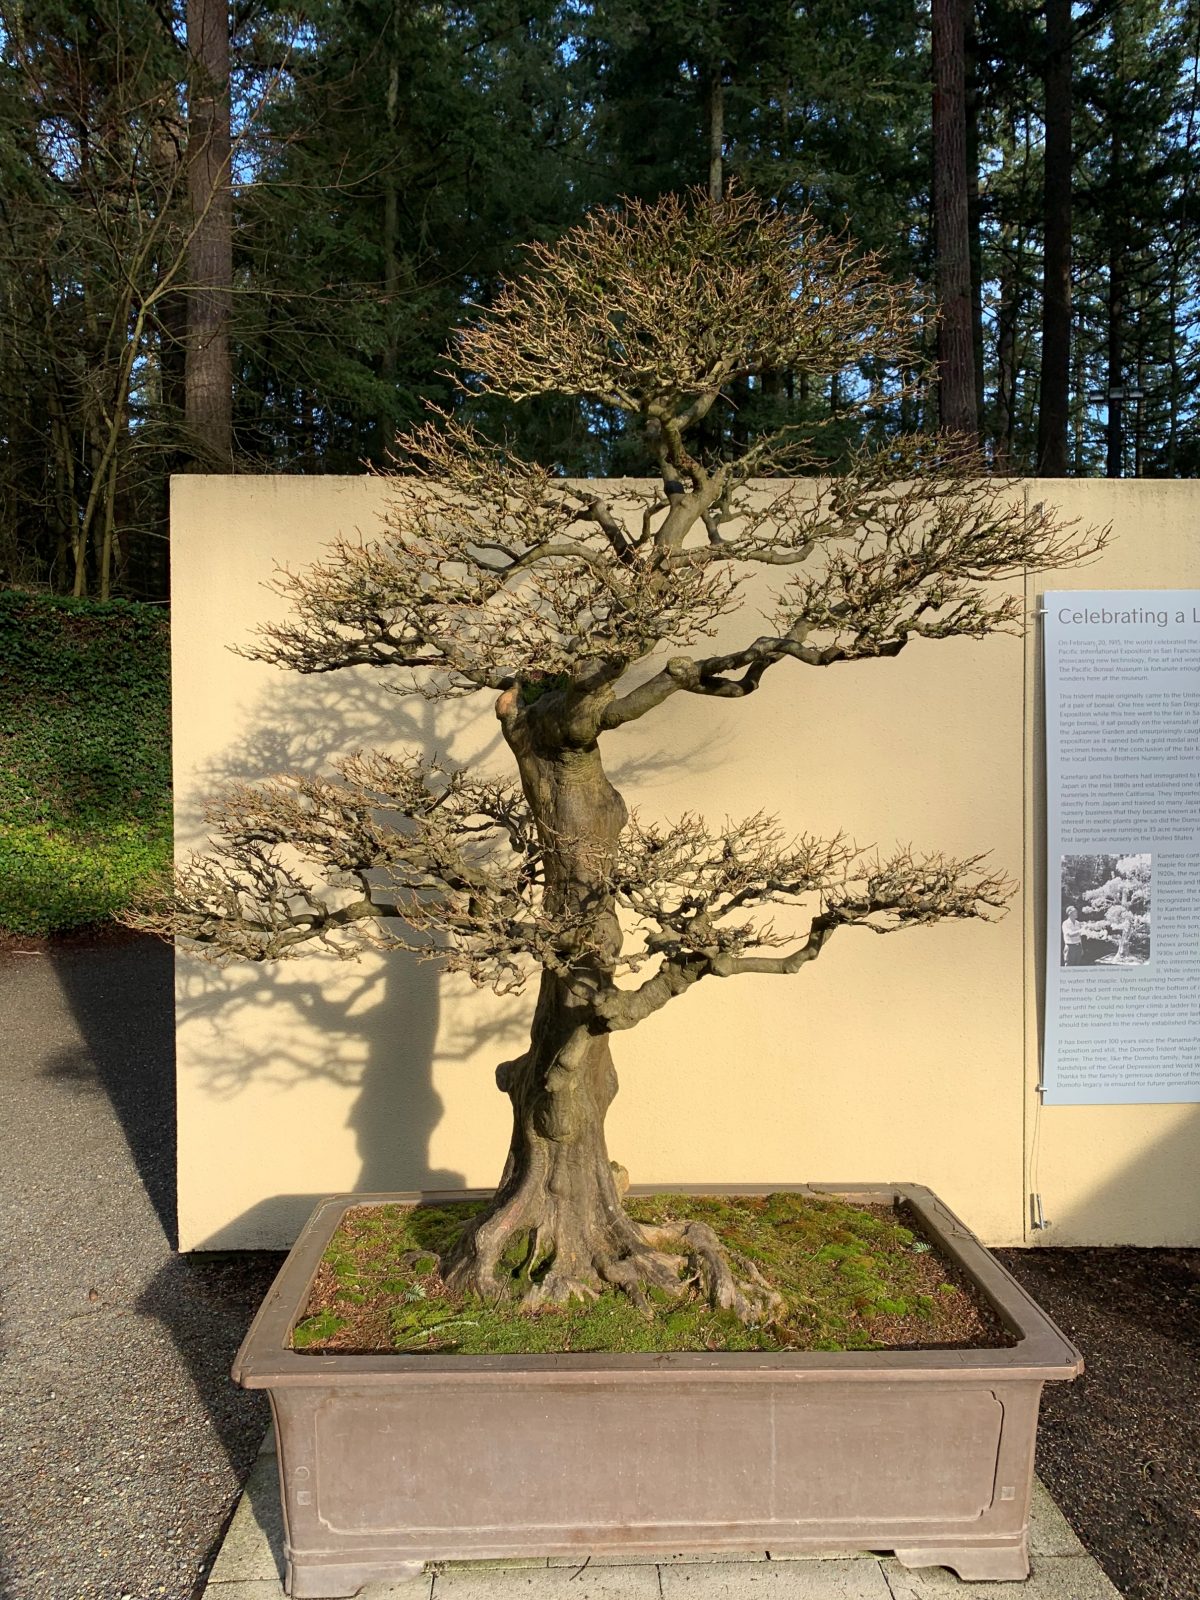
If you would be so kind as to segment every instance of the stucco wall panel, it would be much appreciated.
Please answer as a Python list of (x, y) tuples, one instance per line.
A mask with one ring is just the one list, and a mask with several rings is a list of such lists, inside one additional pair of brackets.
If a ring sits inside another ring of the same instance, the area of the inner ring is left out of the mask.
[[(1035, 904), (1022, 895), (1002, 922), (946, 925), (884, 939), (847, 929), (799, 976), (707, 981), (614, 1043), (623, 1087), (610, 1115), (610, 1148), (638, 1181), (908, 1180), (932, 1185), (991, 1243), (1022, 1241), (1036, 1070)], [(498, 1174), (507, 1140), (507, 1106), (492, 1083), (495, 1063), (520, 1049), (530, 998), (498, 999), (401, 956), (342, 963), (311, 955), (271, 967), (216, 969), (182, 953), (177, 961), (181, 1248), (288, 1244), (318, 1193), (491, 1184)], [(781, 664), (752, 699), (737, 705), (683, 697), (608, 739), (605, 759), (628, 800), (652, 816), (699, 810), (716, 820), (765, 807), (797, 831), (846, 832), (863, 844), (992, 852), (996, 863), (1033, 882), (1032, 647), (996, 639), (913, 644), (897, 661), (817, 669)], [(439, 705), (390, 695), (370, 669), (304, 679), (230, 653), (286, 605), (263, 587), (276, 564), (305, 565), (339, 532), (372, 533), (386, 487), (377, 479), (183, 478), (174, 483), (173, 532), (177, 847), (202, 845), (201, 798), (225, 779), (320, 765), (354, 747), (416, 745), (502, 770), (507, 759), (487, 695)], [(1150, 1184), (1136, 1208), (1111, 1198), (1156, 1148), (1171, 1172), (1200, 1155), (1200, 1136), (1185, 1108), (1125, 1108), (1109, 1143), (1041, 1114), (1040, 1179), (1049, 1216), (1059, 1187), (1073, 1239), (1120, 1224), (1145, 1243), (1165, 1227), (1200, 1230)], [(1141, 585), (1200, 582), (1189, 547), (1169, 545), (1171, 567), (1150, 572), (1143, 540)], [(753, 606), (723, 625), (731, 642), (762, 627)], [(1118, 585), (1105, 560), (1078, 578), (1092, 587)], [(1091, 520), (1113, 514), (1088, 501)]]
[[(1200, 1105), (1113, 1105), (1038, 1107), (1039, 1025), (1043, 993), (1045, 875), (1044, 818), (1044, 736), (1040, 633), (1032, 629), (1026, 642), (1026, 882), (1025, 976), (1027, 1033), (1027, 1142), (1030, 1188), (1041, 1192), (1045, 1214), (1053, 1225), (1039, 1240), (1050, 1245), (1097, 1244), (1200, 1245)], [(1184, 481), (1034, 480), (1026, 488), (1031, 501), (1045, 499), (1086, 524), (1111, 524), (1112, 537), (1102, 556), (1091, 565), (1040, 577), (1026, 586), (1031, 611), (1045, 590), (1200, 588), (1200, 484)]]

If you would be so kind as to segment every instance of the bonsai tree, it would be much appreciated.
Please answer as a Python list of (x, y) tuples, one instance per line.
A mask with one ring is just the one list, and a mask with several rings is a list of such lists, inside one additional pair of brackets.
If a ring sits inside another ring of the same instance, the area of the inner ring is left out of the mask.
[(1061, 890), (1064, 903), (1074, 902), (1083, 914), (1081, 929), (1083, 937), (1096, 943), (1115, 945), (1117, 949), (1099, 960), (1147, 960), (1150, 948), (1152, 858), (1148, 853), (1123, 855), (1105, 854), (1076, 855), (1062, 858)]
[[(490, 694), (515, 770), (511, 778), (453, 768), (417, 755), (355, 753), (325, 777), (285, 776), (228, 791), (212, 806), (213, 847), (180, 871), (171, 905), (142, 913), (141, 924), (194, 941), (211, 957), (275, 960), (317, 943), (345, 955), (366, 944), (416, 952), (504, 993), (537, 979), (529, 1047), (496, 1073), (512, 1108), (512, 1143), (494, 1198), (440, 1265), (448, 1288), (495, 1299), (513, 1285), (495, 1269), (519, 1235), (528, 1239), (527, 1304), (561, 1303), (612, 1286), (646, 1305), (650, 1289), (700, 1293), (749, 1321), (769, 1315), (779, 1298), (749, 1261), (728, 1256), (707, 1226), (642, 1227), (623, 1209), (624, 1175), (606, 1151), (604, 1118), (616, 1089), (611, 1040), (699, 984), (748, 974), (799, 975), (845, 927), (886, 933), (999, 911), (1012, 887), (980, 857), (861, 853), (844, 837), (791, 836), (763, 813), (717, 828), (692, 815), (668, 824), (632, 815), (605, 773), (604, 753), (635, 720), (658, 717), (666, 743), (676, 696), (743, 701), (775, 672), (794, 674), (794, 693), (809, 691), (825, 671), (947, 638), (1021, 630), (1021, 599), (995, 582), (1079, 559), (1097, 546), (988, 475), (975, 455), (954, 440), (911, 436), (860, 447), (844, 472), (812, 487), (779, 476), (812, 468), (804, 446), (788, 433), (707, 454), (695, 444), (703, 420), (731, 386), (782, 371), (852, 376), (869, 418), (879, 398), (863, 375), (914, 370), (922, 311), (911, 285), (889, 283), (876, 260), (745, 194), (714, 203), (699, 193), (594, 213), (557, 242), (532, 247), (528, 272), (510, 282), (461, 339), (458, 355), (472, 390), (517, 399), (555, 393), (622, 414), (661, 480), (651, 493), (569, 482), (484, 440), (455, 414), (439, 417), (403, 439), (380, 537), (336, 540), (318, 565), (280, 577), (291, 620), (264, 630), (249, 655), (305, 674), (378, 667), (400, 692), (438, 697)], [(772, 625), (717, 653), (706, 641), (740, 603), (747, 576), (765, 565), (777, 579)]]
[(1107, 938), (1117, 946), (1116, 956), (1121, 962), (1135, 956), (1145, 960), (1149, 955), (1151, 856), (1145, 853), (1106, 858), (1106, 866), (1111, 866), (1111, 876), (1084, 893), (1083, 900), (1088, 915), (1102, 917), (1101, 925)]

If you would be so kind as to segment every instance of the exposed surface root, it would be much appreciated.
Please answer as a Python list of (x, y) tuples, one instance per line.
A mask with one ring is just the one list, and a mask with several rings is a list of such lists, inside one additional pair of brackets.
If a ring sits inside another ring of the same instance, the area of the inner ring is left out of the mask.
[(594, 1301), (599, 1298), (599, 1280), (592, 1281), (588, 1278), (552, 1269), (542, 1279), (530, 1283), (520, 1302), (523, 1309), (532, 1310), (545, 1306), (558, 1306), (566, 1304), (573, 1300)]
[(501, 1260), (517, 1236), (484, 1239), (482, 1229), (445, 1263), (444, 1279), (451, 1292), (474, 1295), (490, 1303), (517, 1293), (523, 1310), (568, 1304), (571, 1300), (596, 1301), (604, 1284), (625, 1293), (642, 1311), (651, 1312), (649, 1290), (658, 1289), (673, 1299), (683, 1296), (688, 1286), (681, 1276), (685, 1264), (681, 1255), (662, 1252), (643, 1246), (637, 1225), (626, 1219), (628, 1238), (617, 1245), (603, 1239), (589, 1250), (567, 1249), (540, 1229), (526, 1251), (523, 1267), (516, 1270)]
[(680, 1298), (687, 1286), (681, 1279), (682, 1260), (679, 1256), (652, 1250), (640, 1250), (630, 1255), (609, 1259), (599, 1264), (599, 1271), (605, 1282), (626, 1294), (637, 1307), (649, 1315), (653, 1309), (647, 1292), (654, 1288), (673, 1298)]
[[(473, 1295), (490, 1303), (517, 1293), (522, 1308), (530, 1311), (577, 1301), (595, 1301), (604, 1285), (620, 1291), (648, 1316), (653, 1313), (653, 1290), (674, 1301), (692, 1293), (750, 1325), (771, 1321), (784, 1312), (786, 1303), (750, 1259), (724, 1248), (711, 1226), (693, 1221), (646, 1227), (623, 1215), (616, 1229), (606, 1228), (590, 1248), (568, 1248), (547, 1229), (526, 1230), (504, 1225), (501, 1214), (485, 1220), (444, 1265), (445, 1284), (452, 1292)], [(517, 1238), (528, 1232), (529, 1243), (520, 1269), (503, 1259)]]
[(785, 1310), (785, 1300), (767, 1281), (749, 1258), (725, 1248), (712, 1228), (701, 1222), (692, 1221), (679, 1224), (643, 1229), (648, 1241), (655, 1245), (682, 1243), (686, 1248), (692, 1283), (714, 1308), (732, 1311), (747, 1326), (772, 1320)]

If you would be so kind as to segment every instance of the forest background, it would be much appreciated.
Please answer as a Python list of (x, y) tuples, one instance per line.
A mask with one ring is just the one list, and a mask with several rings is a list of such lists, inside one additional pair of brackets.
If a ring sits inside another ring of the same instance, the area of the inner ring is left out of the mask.
[[(0, 587), (163, 601), (168, 591), (168, 477), (178, 471), (353, 473), (384, 460), (395, 436), (433, 404), (457, 407), (534, 458), (575, 476), (646, 473), (633, 436), (583, 403), (484, 404), (453, 384), (447, 347), (529, 241), (556, 236), (592, 205), (731, 181), (853, 235), (898, 277), (916, 276), (932, 297), (927, 347), (941, 358), (940, 380), (875, 417), (875, 430), (947, 424), (978, 434), (996, 468), (1022, 475), (1194, 476), (1200, 469), (1200, 207), (1196, 199), (1200, 0), (931, 0), (825, 0), (807, 7), (770, 0), (490, 0), (468, 7), (395, 0), (227, 5), (209, 0), (0, 0)], [(802, 427), (831, 468), (857, 442), (838, 383), (775, 371), (740, 386), (713, 417), (705, 449), (786, 421)]]

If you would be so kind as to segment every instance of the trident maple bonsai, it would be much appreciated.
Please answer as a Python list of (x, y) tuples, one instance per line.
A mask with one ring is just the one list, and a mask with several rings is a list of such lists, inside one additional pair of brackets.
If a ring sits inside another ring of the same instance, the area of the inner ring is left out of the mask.
[[(769, 1315), (779, 1297), (748, 1260), (729, 1256), (705, 1225), (647, 1229), (623, 1210), (623, 1173), (608, 1157), (603, 1122), (616, 1088), (610, 1039), (707, 979), (801, 972), (844, 926), (888, 932), (1000, 909), (1011, 886), (979, 857), (864, 856), (844, 838), (788, 837), (764, 814), (714, 830), (692, 815), (669, 825), (632, 817), (604, 771), (603, 752), (633, 720), (656, 716), (675, 695), (745, 699), (776, 669), (809, 672), (899, 653), (911, 643), (1021, 629), (1021, 600), (993, 582), (1080, 559), (1099, 542), (1029, 508), (958, 442), (914, 435), (860, 448), (842, 474), (814, 487), (779, 478), (811, 464), (789, 433), (707, 455), (694, 441), (705, 416), (731, 384), (783, 371), (829, 376), (915, 370), (921, 309), (911, 285), (889, 283), (876, 260), (745, 194), (715, 204), (699, 194), (595, 213), (556, 243), (532, 248), (529, 274), (510, 281), (459, 344), (470, 386), (515, 400), (550, 392), (619, 411), (656, 466), (662, 486), (637, 498), (568, 482), (489, 443), (451, 414), (404, 438), (381, 537), (335, 541), (323, 562), (280, 579), (293, 619), (265, 630), (249, 655), (306, 673), (379, 667), (404, 691), (437, 698), (489, 692), (517, 773), (515, 780), (448, 768), (417, 755), (355, 754), (325, 778), (286, 776), (228, 791), (212, 806), (213, 848), (179, 872), (171, 906), (144, 912), (141, 924), (196, 941), (209, 956), (271, 960), (318, 942), (348, 955), (365, 942), (435, 958), (502, 992), (539, 977), (529, 1048), (496, 1073), (514, 1113), (510, 1152), (494, 1198), (441, 1265), (448, 1288), (495, 1299), (513, 1282), (495, 1269), (519, 1235), (529, 1240), (522, 1291), (528, 1304), (559, 1303), (613, 1286), (645, 1305), (651, 1288), (681, 1295), (688, 1283), (748, 1321)], [(779, 574), (773, 628), (734, 649), (705, 653), (717, 621), (739, 605), (746, 575), (766, 563)], [(793, 933), (767, 918), (794, 907)]]

